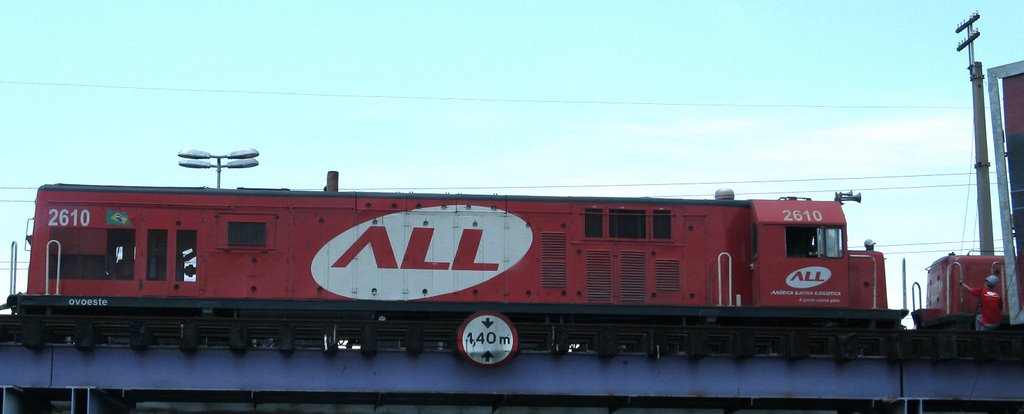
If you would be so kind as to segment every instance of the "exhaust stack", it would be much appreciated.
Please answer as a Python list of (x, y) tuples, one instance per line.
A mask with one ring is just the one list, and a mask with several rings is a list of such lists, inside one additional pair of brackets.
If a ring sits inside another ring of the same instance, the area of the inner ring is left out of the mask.
[(327, 175), (327, 183), (325, 189), (326, 192), (338, 192), (339, 188), (339, 171), (329, 171)]

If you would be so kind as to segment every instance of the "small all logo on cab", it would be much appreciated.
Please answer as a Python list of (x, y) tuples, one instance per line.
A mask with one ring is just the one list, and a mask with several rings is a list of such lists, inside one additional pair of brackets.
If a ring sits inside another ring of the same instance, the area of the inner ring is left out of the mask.
[(828, 281), (832, 276), (831, 271), (827, 268), (819, 266), (811, 266), (798, 269), (788, 275), (786, 279), (786, 284), (795, 289), (804, 289), (816, 287)]

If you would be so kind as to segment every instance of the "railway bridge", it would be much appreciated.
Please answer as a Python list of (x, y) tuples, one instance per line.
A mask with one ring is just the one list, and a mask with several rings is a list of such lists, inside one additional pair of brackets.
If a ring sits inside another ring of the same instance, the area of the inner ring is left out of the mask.
[(824, 328), (676, 326), (628, 324), (593, 326), (540, 321), (518, 324), (516, 350), (500, 365), (476, 364), (459, 345), (459, 322), (415, 321), (204, 320), (48, 317), (0, 316), (0, 385), (3, 391), (2, 413), (254, 412), (379, 413), (433, 412), (730, 413), (741, 411), (787, 411), (911, 413), (952, 411), (1017, 413), (1024, 408), (1024, 337), (1018, 332), (944, 332)]

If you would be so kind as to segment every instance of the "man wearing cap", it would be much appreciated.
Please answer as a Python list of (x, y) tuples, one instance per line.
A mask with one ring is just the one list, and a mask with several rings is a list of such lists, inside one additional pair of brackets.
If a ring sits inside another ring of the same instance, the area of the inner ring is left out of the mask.
[(981, 313), (976, 316), (975, 323), (975, 329), (981, 331), (987, 331), (996, 329), (1001, 322), (1002, 318), (1001, 312), (1002, 306), (1001, 296), (993, 290), (998, 283), (999, 279), (995, 275), (991, 275), (985, 278), (985, 288), (972, 288), (963, 281), (959, 282), (961, 286), (968, 289), (973, 295), (979, 298), (980, 303)]

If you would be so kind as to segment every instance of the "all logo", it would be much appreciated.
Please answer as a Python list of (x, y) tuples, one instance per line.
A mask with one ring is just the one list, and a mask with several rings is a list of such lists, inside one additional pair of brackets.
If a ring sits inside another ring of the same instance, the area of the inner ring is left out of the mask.
[(385, 300), (410, 300), (433, 297), (458, 291), (486, 282), (514, 265), (523, 258), (532, 243), (533, 234), (525, 221), (506, 211), (478, 206), (468, 206), (464, 209), (433, 207), (392, 214), (361, 223), (335, 237), (320, 249), (311, 263), (311, 272), (315, 281), (329, 292), (354, 299)]
[(798, 269), (787, 276), (786, 281), (787, 285), (796, 289), (805, 289), (818, 286), (828, 281), (831, 277), (831, 271), (827, 268), (819, 266), (811, 266)]

